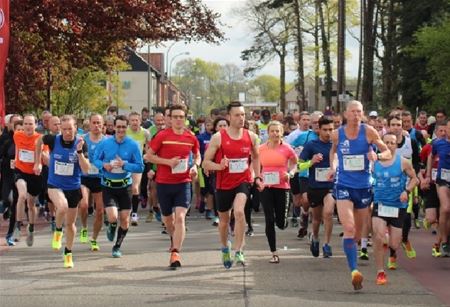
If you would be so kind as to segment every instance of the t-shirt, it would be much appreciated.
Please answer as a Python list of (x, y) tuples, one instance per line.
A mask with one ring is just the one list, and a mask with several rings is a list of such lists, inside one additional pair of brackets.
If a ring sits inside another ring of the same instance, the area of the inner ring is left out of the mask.
[(157, 183), (170, 184), (177, 184), (191, 181), (189, 170), (189, 159), (190, 153), (199, 153), (199, 144), (197, 138), (190, 131), (185, 129), (181, 135), (174, 132), (173, 129), (169, 128), (161, 131), (156, 134), (149, 144), (150, 148), (160, 157), (166, 159), (170, 159), (174, 157), (180, 157), (180, 162), (176, 167), (172, 168), (164, 164), (159, 164), (155, 180)]
[(320, 139), (309, 141), (305, 146), (303, 150), (300, 155), (300, 159), (306, 161), (311, 160), (315, 154), (321, 153), (323, 157), (323, 160), (316, 164), (313, 164), (309, 170), (309, 174), (308, 181), (311, 188), (321, 189), (332, 188), (335, 183), (325, 180), (330, 168), (329, 154), (332, 146), (332, 141), (326, 143), (321, 141)]
[(432, 143), (432, 151), (433, 155), (437, 155), (439, 158), (437, 174), (437, 178), (450, 183), (450, 141), (444, 138), (436, 140)]
[(15, 159), (16, 161), (15, 167), (24, 173), (30, 174), (34, 174), (33, 169), (35, 160), (34, 155), (35, 150), (37, 141), (41, 135), (35, 131), (31, 136), (26, 135), (23, 131), (20, 131), (15, 132), (13, 137), (16, 148), (18, 155)]
[(265, 186), (268, 187), (284, 189), (289, 189), (290, 187), (289, 178), (287, 178), (286, 174), (288, 170), (288, 160), (297, 156), (294, 151), (289, 144), (283, 143), (278, 146), (274, 148), (269, 147), (267, 143), (259, 147), (260, 154), (259, 156), (262, 167), (261, 176), (263, 179)]

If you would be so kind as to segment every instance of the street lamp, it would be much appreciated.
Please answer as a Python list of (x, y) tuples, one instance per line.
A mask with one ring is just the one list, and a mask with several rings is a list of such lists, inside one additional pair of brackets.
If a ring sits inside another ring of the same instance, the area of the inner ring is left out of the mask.
[(170, 81), (171, 76), (172, 64), (175, 58), (179, 57), (178, 56), (184, 55), (188, 55), (191, 53), (187, 52), (184, 52), (180, 53), (176, 55), (171, 59), (169, 68), (168, 72), (169, 72), (168, 78)]
[(166, 52), (166, 57), (165, 61), (166, 59), (165, 68), (165, 78), (168, 78), (169, 74), (169, 69), (168, 71), (169, 65), (169, 53), (171, 49), (177, 42), (178, 41), (176, 41), (172, 43), (168, 48)]

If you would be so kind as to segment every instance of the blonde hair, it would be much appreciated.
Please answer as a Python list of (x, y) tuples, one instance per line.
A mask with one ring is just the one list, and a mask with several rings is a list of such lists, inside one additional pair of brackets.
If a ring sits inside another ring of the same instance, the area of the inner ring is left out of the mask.
[(285, 134), (284, 133), (284, 126), (281, 122), (274, 120), (269, 123), (267, 128), (267, 132), (269, 132), (271, 127), (274, 126), (279, 126), (281, 131), (281, 135)]

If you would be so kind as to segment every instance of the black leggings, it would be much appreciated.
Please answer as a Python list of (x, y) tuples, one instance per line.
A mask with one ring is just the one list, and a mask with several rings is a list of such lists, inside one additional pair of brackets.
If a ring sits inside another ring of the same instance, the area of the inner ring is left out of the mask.
[(265, 225), (266, 223), (265, 231), (268, 241), (271, 252), (276, 252), (276, 244), (275, 223), (280, 230), (287, 228), (287, 219), (288, 215), (290, 202), (289, 201), (289, 190), (285, 189), (273, 188), (268, 188), (266, 187), (261, 194), (261, 200), (264, 211), (265, 217)]
[(402, 242), (405, 243), (409, 240), (409, 234), (411, 227), (411, 213), (407, 213), (405, 216), (405, 219), (403, 223), (402, 232)]
[(246, 222), (249, 229), (249, 230), (253, 230), (252, 224), (251, 217), (252, 210), (259, 210), (260, 197), (260, 193), (257, 189), (255, 184), (253, 184), (250, 190), (250, 194), (248, 198), (244, 209), (245, 217)]

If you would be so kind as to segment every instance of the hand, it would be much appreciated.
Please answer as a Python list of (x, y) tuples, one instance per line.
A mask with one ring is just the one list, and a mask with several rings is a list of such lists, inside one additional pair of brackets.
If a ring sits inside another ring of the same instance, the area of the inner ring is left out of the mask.
[(223, 170), (226, 168), (228, 168), (229, 164), (229, 161), (227, 157), (225, 155), (224, 158), (223, 157), (220, 163), (222, 171)]
[(123, 167), (123, 166), (125, 162), (117, 155), (116, 156), (115, 162), (115, 167), (119, 168)]
[(180, 162), (180, 158), (181, 157), (178, 156), (174, 157), (170, 159), (169, 160), (169, 166), (172, 168), (176, 167)]
[(336, 171), (335, 170), (331, 170), (331, 168), (327, 175), (327, 180), (330, 181), (334, 181)]
[(373, 161), (374, 162), (378, 160), (378, 157), (376, 153), (372, 150), (370, 150), (367, 155), (367, 157), (369, 161)]
[(151, 180), (154, 178), (155, 174), (156, 173), (152, 170), (149, 170), (147, 174), (148, 179)]
[(316, 164), (321, 162), (323, 159), (323, 155), (320, 153), (316, 154), (315, 154), (311, 160), (312, 164)]
[(423, 190), (429, 190), (430, 188), (430, 179), (428, 178), (426, 178), (420, 181), (420, 189)]
[(193, 177), (193, 179), (197, 177), (198, 173), (198, 170), (196, 165), (194, 165), (194, 166), (190, 168), (190, 175), (192, 179)]
[(85, 139), (80, 138), (80, 140), (77, 145), (76, 148), (77, 151), (81, 151), (83, 150), (84, 140)]
[(256, 181), (255, 179), (255, 184), (258, 191), (262, 192), (263, 191), (265, 186), (264, 185), (263, 181), (259, 179), (257, 179)]
[(403, 191), (400, 196), (400, 201), (403, 202), (403, 203), (408, 201), (408, 193), (405, 191)]
[(113, 168), (113, 167), (114, 166), (109, 163), (103, 163), (103, 167), (106, 171), (111, 172)]
[(39, 176), (41, 173), (42, 169), (42, 165), (40, 164), (35, 164), (33, 168), (33, 170), (34, 174)]

